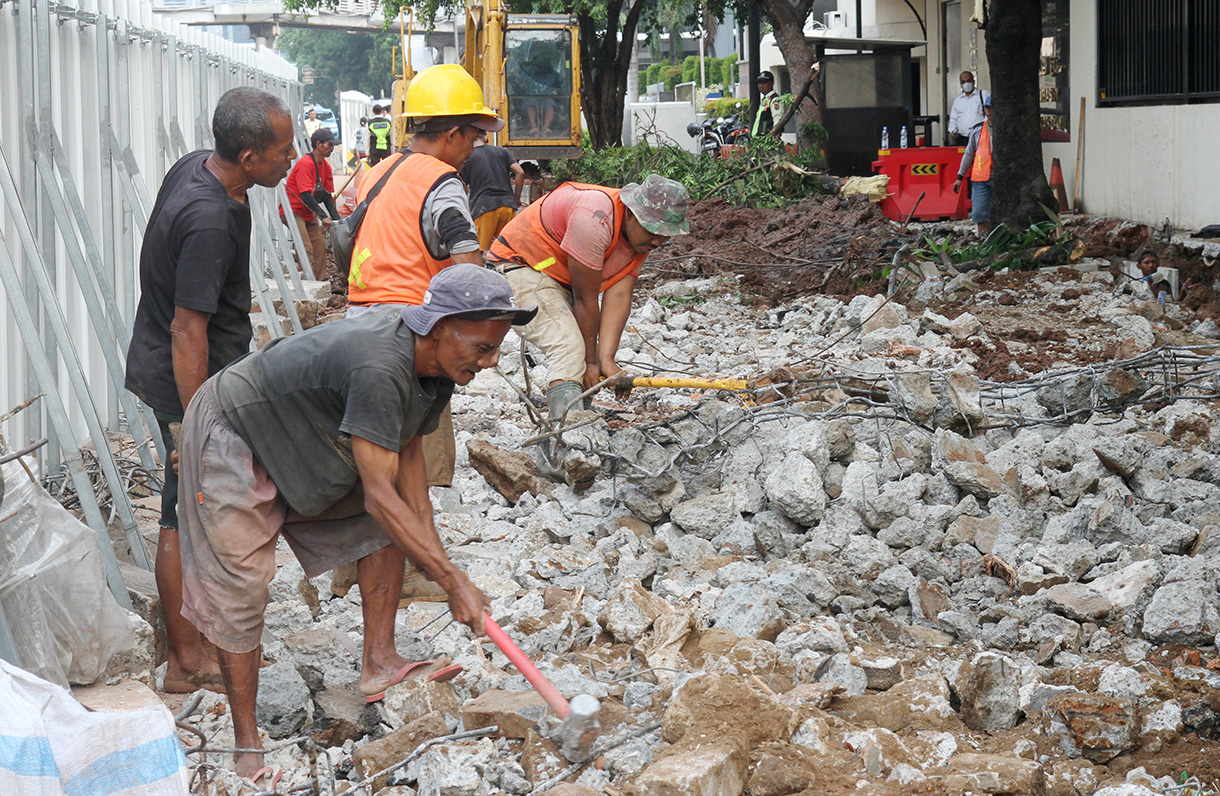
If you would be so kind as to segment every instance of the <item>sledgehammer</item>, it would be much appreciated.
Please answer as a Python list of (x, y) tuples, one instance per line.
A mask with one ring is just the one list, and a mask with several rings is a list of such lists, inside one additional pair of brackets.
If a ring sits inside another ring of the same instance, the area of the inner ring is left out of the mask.
[(520, 671), (562, 721), (559, 731), (561, 743), (561, 752), (570, 762), (582, 762), (588, 758), (592, 744), (598, 736), (600, 703), (595, 697), (587, 694), (577, 695), (569, 703), (532, 663), (490, 616), (484, 616), (485, 633)]

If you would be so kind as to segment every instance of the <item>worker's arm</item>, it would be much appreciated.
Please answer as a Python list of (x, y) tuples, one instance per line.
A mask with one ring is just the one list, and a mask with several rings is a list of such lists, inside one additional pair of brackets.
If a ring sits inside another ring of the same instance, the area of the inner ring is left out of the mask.
[(464, 572), (449, 560), (435, 527), (428, 491), (422, 448), (422, 437), (416, 436), (398, 453), (363, 438), (352, 435), (353, 453), (365, 496), (365, 507), (394, 543), (403, 550), (410, 561), (447, 591), (452, 616), (481, 635), (483, 631), (483, 616), (490, 603)]
[(618, 366), (615, 360), (622, 333), (625, 328), (631, 308), (632, 297), (636, 276), (632, 274), (621, 279), (606, 290), (602, 297), (600, 326), (598, 340), (599, 369), (603, 377), (611, 378), (621, 372), (622, 368)]
[(583, 382), (585, 389), (589, 389), (599, 381), (601, 374), (598, 353), (598, 336), (601, 323), (601, 311), (599, 302), (601, 283), (601, 271), (585, 265), (574, 258), (569, 258), (569, 271), (573, 293), (573, 312), (582, 336), (584, 345), (586, 370)]
[(978, 141), (978, 136), (971, 134), (961, 161), (959, 168), (958, 176), (954, 183), (953, 188), (954, 193), (958, 192), (962, 183), (964, 178), (970, 173), (975, 153), (977, 149)]
[(184, 411), (195, 393), (208, 377), (209, 345), (207, 332), (211, 314), (175, 305), (175, 313), (170, 325), (172, 363), (174, 376), (180, 400)]
[(454, 263), (466, 263), (483, 264), (483, 256), (479, 248), (477, 235), (469, 209), (468, 197), (464, 184), (460, 179), (454, 178), (442, 182), (432, 189), (425, 199), (425, 211), (438, 238), (449, 254)]
[(520, 206), (521, 198), (525, 177), (524, 169), (515, 161), (510, 165), (510, 169), (513, 175), (514, 201), (514, 207)]

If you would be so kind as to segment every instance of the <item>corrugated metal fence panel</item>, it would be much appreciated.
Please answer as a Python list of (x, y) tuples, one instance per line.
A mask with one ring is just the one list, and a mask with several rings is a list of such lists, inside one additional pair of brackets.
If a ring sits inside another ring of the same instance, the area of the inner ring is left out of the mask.
[[(142, 227), (163, 174), (183, 152), (211, 146), (210, 117), (222, 92), (237, 85), (258, 85), (284, 98), (294, 110), (301, 103), (296, 67), (273, 53), (250, 49), (154, 15), (149, 5), (135, 0), (79, 0), (80, 6), (29, 0), (0, 0), (0, 73), (9, 77), (0, 81), (0, 144), (21, 198), (19, 211), (0, 199), (0, 240), (30, 286), (29, 270), (33, 264), (22, 247), (18, 231), (22, 216), (29, 224), (54, 280), (55, 291), (97, 415), (111, 430), (133, 420), (124, 412), (70, 257), (75, 248), (93, 268), (92, 250), (114, 294), (124, 338), (130, 333), (138, 297), (138, 261)], [(0, 336), (0, 413), (39, 391), (28, 370), (26, 350), (3, 291), (13, 286), (0, 285), (5, 301)], [(62, 147), (58, 158), (45, 154), (55, 166), (55, 189), (65, 202), (83, 207), (84, 236), (69, 222), (67, 239), (38, 176), (39, 136), (49, 136), (52, 128)], [(75, 438), (66, 444), (73, 446), (88, 439), (85, 416), (70, 384), (69, 362), (55, 355), (59, 392), (68, 406)], [(3, 429), (13, 444), (47, 433), (45, 411), (25, 411)], [(41, 343), (51, 353), (57, 347), (44, 319)]]

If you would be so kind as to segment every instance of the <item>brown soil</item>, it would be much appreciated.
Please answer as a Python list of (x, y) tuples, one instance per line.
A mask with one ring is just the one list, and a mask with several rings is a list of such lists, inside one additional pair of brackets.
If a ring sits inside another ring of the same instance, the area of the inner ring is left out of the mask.
[(703, 276), (724, 273), (739, 274), (742, 293), (762, 304), (777, 305), (814, 292), (833, 295), (876, 294), (884, 285), (878, 279), (880, 269), (900, 244), (890, 233), (888, 221), (873, 204), (858, 195), (847, 200), (827, 196), (803, 200), (780, 210), (731, 206), (719, 200), (694, 203), (690, 211), (691, 235), (677, 238), (651, 258), (644, 274), (664, 281), (676, 276)]

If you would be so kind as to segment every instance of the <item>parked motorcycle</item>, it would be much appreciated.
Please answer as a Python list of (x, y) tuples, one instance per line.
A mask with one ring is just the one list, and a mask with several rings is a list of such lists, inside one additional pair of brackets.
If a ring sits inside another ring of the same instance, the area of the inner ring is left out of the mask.
[(687, 131), (692, 138), (699, 138), (700, 154), (718, 157), (724, 145), (746, 143), (750, 138), (750, 132), (741, 119), (741, 103), (738, 103), (738, 112), (728, 117), (710, 117), (701, 123), (695, 122), (688, 124)]

